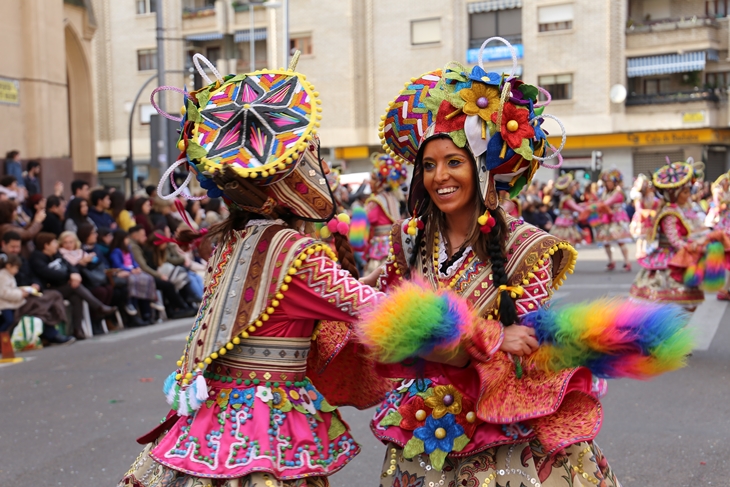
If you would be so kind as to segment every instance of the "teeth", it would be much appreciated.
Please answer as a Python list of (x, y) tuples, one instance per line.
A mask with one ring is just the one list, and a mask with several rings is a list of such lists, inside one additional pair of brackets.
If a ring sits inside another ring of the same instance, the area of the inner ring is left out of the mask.
[(445, 188), (439, 189), (437, 190), (437, 194), (443, 195), (448, 194), (450, 194), (456, 191), (458, 189), (454, 187), (449, 187), (451, 188)]

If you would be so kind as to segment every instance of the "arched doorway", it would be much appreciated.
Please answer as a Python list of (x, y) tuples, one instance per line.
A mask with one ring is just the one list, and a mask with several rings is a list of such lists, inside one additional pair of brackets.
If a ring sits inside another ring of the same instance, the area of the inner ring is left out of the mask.
[(93, 185), (96, 180), (96, 164), (95, 135), (96, 131), (91, 76), (91, 71), (88, 58), (81, 41), (71, 24), (67, 24), (65, 28), (65, 42), (67, 69), (69, 115), (69, 128), (71, 155), (75, 177), (87, 180)]

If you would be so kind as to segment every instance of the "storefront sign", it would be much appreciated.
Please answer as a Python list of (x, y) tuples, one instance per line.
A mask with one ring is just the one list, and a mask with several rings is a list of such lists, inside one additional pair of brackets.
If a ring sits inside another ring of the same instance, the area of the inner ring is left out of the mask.
[(15, 105), (19, 105), (19, 83), (17, 80), (4, 78), (0, 78), (0, 103)]
[[(632, 147), (662, 145), (714, 144), (730, 144), (730, 129), (719, 130), (706, 128), (700, 129), (675, 130), (646, 132), (638, 132), (592, 135), (575, 135), (567, 137), (565, 149), (587, 149), (591, 150), (599, 148), (620, 147)], [(557, 147), (560, 143), (560, 137), (549, 137), (550, 144)]]

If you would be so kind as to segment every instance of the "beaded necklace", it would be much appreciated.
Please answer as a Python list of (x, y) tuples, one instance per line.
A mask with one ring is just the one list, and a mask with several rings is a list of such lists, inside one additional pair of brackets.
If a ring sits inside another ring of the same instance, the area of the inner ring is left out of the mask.
[[(439, 276), (439, 252), (440, 232), (436, 232), (434, 236), (433, 257), (433, 270), (435, 279), (438, 283), (440, 288), (444, 288), (444, 285)], [(471, 255), (462, 264), (459, 270), (450, 281), (447, 287), (452, 290), (458, 282), (463, 276), (466, 271), (470, 268), (475, 258), (473, 251), (469, 251)]]

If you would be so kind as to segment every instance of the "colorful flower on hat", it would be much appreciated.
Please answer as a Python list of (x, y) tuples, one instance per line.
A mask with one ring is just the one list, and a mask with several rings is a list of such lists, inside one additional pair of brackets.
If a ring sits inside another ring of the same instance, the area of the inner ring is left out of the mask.
[(498, 86), (500, 85), (502, 80), (502, 76), (495, 72), (485, 72), (480, 66), (475, 66), (472, 70), (469, 76), (469, 79), (479, 82), (491, 85)]
[(221, 389), (216, 397), (215, 401), (216, 401), (221, 409), (227, 408), (229, 402), (230, 396), (232, 389)]
[(438, 386), (434, 388), (433, 394), (425, 400), (425, 405), (433, 409), (433, 417), (438, 419), (449, 413), (456, 415), (460, 413), (462, 409), (462, 403), (463, 395), (452, 385)]
[(467, 116), (477, 115), (485, 121), (489, 121), (494, 113), (498, 110), (500, 103), (500, 95), (498, 89), (492, 86), (488, 86), (482, 83), (477, 82), (473, 82), (471, 88), (467, 88), (463, 89), (458, 92), (462, 99), (466, 102), (462, 109)]
[(255, 392), (255, 388), (249, 388), (247, 389), (234, 389), (230, 392), (229, 399), (229, 403), (233, 409), (238, 409), (244, 405), (248, 407), (252, 406), (254, 402)]
[(402, 405), (397, 409), (402, 418), (399, 426), (403, 429), (411, 431), (424, 426), (427, 418), (431, 413), (431, 409), (425, 403), (424, 399), (419, 396), (413, 396), (412, 400), (407, 403)]
[(256, 392), (256, 396), (265, 403), (269, 403), (273, 398), (271, 388), (264, 386), (258, 386)]
[(455, 416), (450, 413), (441, 418), (436, 418), (432, 416), (428, 416), (424, 426), (419, 428), (414, 431), (414, 436), (424, 442), (424, 452), (430, 454), (438, 449), (447, 453), (451, 452), (454, 448), (454, 440), (465, 433), (462, 426), (457, 423)]
[[(515, 106), (515, 105), (509, 102), (504, 104), (502, 114), (500, 133), (502, 137), (512, 149), (519, 149), (522, 144), (523, 139), (533, 139), (535, 135), (534, 127), (530, 124), (530, 115), (529, 110)], [(497, 124), (497, 112), (492, 114), (492, 121)]]

